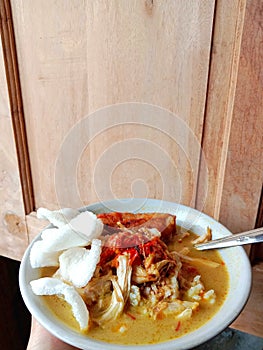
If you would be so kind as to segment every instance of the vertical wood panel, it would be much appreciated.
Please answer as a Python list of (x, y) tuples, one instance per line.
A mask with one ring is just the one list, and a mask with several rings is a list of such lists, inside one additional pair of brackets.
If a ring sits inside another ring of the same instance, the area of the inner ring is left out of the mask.
[[(205, 119), (202, 142), (203, 154), (201, 161), (197, 200), (197, 208), (218, 219), (220, 210), (223, 185), (231, 126), (233, 107), (237, 77), (243, 25), (245, 10), (245, 0), (237, 0), (229, 2), (222, 0), (218, 0), (216, 7), (211, 58), (211, 62)], [(204, 189), (204, 176), (208, 169), (208, 192), (206, 193)], [(205, 205), (201, 206), (201, 202), (204, 197), (206, 198)]]
[[(134, 102), (154, 104), (178, 115), (190, 130), (184, 141), (185, 145), (184, 150), (174, 141), (165, 136), (162, 128), (151, 130), (140, 126), (133, 130), (127, 125), (111, 130), (95, 140), (84, 151), (79, 163), (78, 176), (80, 194), (83, 205), (98, 199), (93, 179), (94, 170), (104, 151), (113, 143), (122, 142), (139, 134), (140, 140), (157, 142), (163, 151), (170, 155), (173, 162), (166, 172), (170, 175), (172, 166), (174, 173), (166, 182), (165, 173), (161, 176), (146, 162), (135, 160), (126, 167), (118, 167), (114, 174), (115, 194), (121, 197), (130, 196), (132, 183), (140, 174), (148, 187), (148, 197), (157, 197), (161, 196), (163, 183), (171, 188), (165, 199), (174, 200), (179, 199), (181, 203), (194, 205), (199, 161), (199, 154), (191, 138), (191, 131), (199, 144), (201, 140), (206, 94), (214, 8), (214, 1), (159, 1), (85, 1), (75, 0), (70, 2), (37, 0), (33, 2), (28, 0), (11, 1), (14, 21), (27, 130), (36, 202), (36, 206), (57, 207), (57, 203), (54, 173), (61, 146), (67, 134), (76, 123), (100, 108), (117, 103)], [(99, 128), (102, 118), (90, 119), (88, 130), (83, 130), (79, 135), (80, 141), (89, 139), (94, 131)], [(170, 122), (164, 118), (161, 123), (172, 130), (179, 127), (175, 121)], [(69, 197), (63, 205), (76, 205)], [(126, 145), (127, 158), (131, 149)], [(65, 161), (65, 173), (69, 170)], [(110, 176), (104, 168), (108, 181)], [(104, 196), (107, 189), (101, 188)], [(154, 175), (148, 176), (150, 170)], [(64, 188), (68, 187), (66, 182)]]
[(0, 255), (4, 255), (16, 259), (21, 259), (23, 253), (26, 248), (28, 243), (22, 192), (19, 174), (18, 163), (14, 140), (9, 103), (2, 48), (0, 41)]
[(27, 140), (26, 135), (21, 92), (20, 81), (17, 58), (11, 9), (10, 2), (9, 0), (4, 0), (0, 2), (1, 34), (2, 43), (5, 66), (5, 71), (9, 95), (12, 122), (15, 139), (16, 150), (17, 154), (21, 185), (22, 187), (23, 201), (25, 209), (25, 213), (28, 214), (35, 209), (34, 206), (34, 199), (30, 165)]
[(262, 24), (263, 2), (259, 0), (248, 0), (241, 49), (240, 60), (231, 131), (228, 152), (220, 212), (220, 220), (225, 224), (234, 232), (240, 232), (254, 228), (256, 222), (257, 210), (259, 204), (263, 179), (263, 79), (262, 70), (263, 54), (262, 49), (263, 33)]

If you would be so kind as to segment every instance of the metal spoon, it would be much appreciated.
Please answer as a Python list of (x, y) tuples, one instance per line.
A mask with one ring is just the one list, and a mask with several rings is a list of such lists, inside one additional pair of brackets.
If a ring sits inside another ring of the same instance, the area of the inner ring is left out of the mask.
[(263, 227), (255, 229), (252, 230), (237, 234), (235, 234), (218, 239), (207, 242), (194, 245), (195, 248), (199, 250), (204, 250), (221, 248), (237, 246), (248, 244), (257, 243), (263, 242)]

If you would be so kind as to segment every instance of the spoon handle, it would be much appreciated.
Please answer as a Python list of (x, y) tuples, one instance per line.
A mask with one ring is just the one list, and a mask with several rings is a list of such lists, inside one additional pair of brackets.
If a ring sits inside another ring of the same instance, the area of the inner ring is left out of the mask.
[(237, 234), (235, 234), (218, 239), (214, 240), (204, 243), (196, 244), (194, 247), (199, 250), (215, 249), (228, 247), (237, 246), (248, 244), (257, 243), (263, 242), (263, 227), (255, 229), (252, 230)]

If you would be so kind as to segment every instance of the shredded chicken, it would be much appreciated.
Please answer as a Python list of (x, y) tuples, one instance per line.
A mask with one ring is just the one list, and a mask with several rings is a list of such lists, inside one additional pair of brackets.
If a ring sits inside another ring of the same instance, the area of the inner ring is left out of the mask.
[(193, 245), (207, 242), (211, 240), (212, 240), (212, 232), (210, 228), (208, 226), (207, 228), (207, 232), (204, 234), (200, 236), (194, 240), (192, 242)]
[[(182, 254), (174, 251), (174, 252), (170, 253), (172, 254), (170, 255), (177, 256), (183, 261), (190, 262), (194, 263), (198, 265), (199, 264), (208, 266), (212, 268), (216, 268), (220, 266), (220, 264), (211, 260), (201, 258), (197, 258), (191, 257), (187, 255)], [(187, 254), (189, 253), (188, 251)]]

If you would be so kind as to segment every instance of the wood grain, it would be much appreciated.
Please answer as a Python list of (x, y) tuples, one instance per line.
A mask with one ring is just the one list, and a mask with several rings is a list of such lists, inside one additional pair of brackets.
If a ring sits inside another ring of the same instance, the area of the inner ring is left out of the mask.
[(10, 4), (10, 0), (4, 0), (0, 2), (0, 15), (1, 19), (0, 24), (1, 36), (6, 76), (8, 88), (11, 113), (17, 155), (23, 196), (23, 201), (25, 209), (25, 213), (27, 214), (34, 210), (34, 198), (31, 174), (29, 156), (23, 109), (20, 81), (17, 58), (15, 42), (13, 24)]
[[(11, 1), (20, 71), (36, 205), (54, 208), (63, 205), (78, 206), (95, 201), (102, 197), (131, 197), (134, 183), (136, 196), (142, 187), (149, 197), (176, 200), (194, 207), (196, 192), (199, 158), (199, 149), (195, 146), (194, 137), (201, 145), (214, 9), (214, 1), (141, 1), (69, 1), (17, 0)], [(159, 120), (152, 126), (139, 125), (138, 118), (143, 124), (155, 111), (138, 111), (131, 121), (136, 121), (132, 128), (121, 112), (117, 116), (113, 110), (108, 108), (108, 119), (122, 123), (106, 131), (107, 117), (97, 112), (102, 108), (131, 102), (155, 105), (166, 110), (168, 115)], [(100, 186), (99, 191), (94, 185), (93, 177), (98, 164), (109, 147), (122, 143), (125, 153), (126, 166), (116, 163), (111, 176), (106, 166), (102, 166), (99, 178), (113, 185), (109, 192), (107, 187)], [(148, 155), (153, 158), (157, 146), (164, 153), (164, 159), (168, 153), (166, 170), (155, 168), (147, 158), (131, 159), (132, 144), (124, 142), (137, 137), (138, 141), (153, 142), (156, 146)], [(75, 138), (74, 147), (79, 147), (76, 161), (70, 164), (73, 154), (73, 147), (68, 150), (69, 157), (60, 162), (64, 165), (59, 178), (59, 186), (64, 190), (63, 201), (57, 198), (55, 172), (65, 139), (78, 123), (86, 123)], [(183, 138), (183, 147), (164, 133), (167, 129)], [(78, 200), (74, 199), (72, 193), (72, 176), (77, 184)], [(178, 132), (180, 123), (187, 125), (188, 131), (185, 136)], [(172, 111), (179, 119), (168, 117)], [(101, 127), (105, 131), (99, 135), (95, 134)], [(66, 179), (74, 167), (73, 175)], [(170, 189), (163, 194), (163, 187)]]
[[(217, 219), (219, 218), (223, 185), (231, 126), (233, 107), (237, 77), (241, 42), (246, 0), (237, 0), (229, 2), (221, 0), (217, 1), (214, 24), (213, 39), (211, 55), (211, 63), (209, 76), (209, 80), (202, 144), (203, 154), (201, 158), (200, 171), (196, 205), (199, 210), (201, 210)], [(206, 171), (208, 174), (208, 191), (206, 192), (204, 187)], [(205, 204), (201, 203), (205, 196)]]
[(0, 204), (0, 255), (8, 256), (13, 259), (20, 260), (28, 244), (27, 232), (26, 227), (22, 191), (20, 180), (17, 156), (13, 133), (7, 86), (2, 48), (1, 41), (0, 43)]
[(233, 117), (227, 159), (219, 218), (225, 224), (234, 232), (246, 231), (255, 227), (263, 180), (263, 101), (262, 96), (263, 86), (262, 65), (263, 59), (262, 44), (263, 36), (262, 21), (263, 3), (259, 0), (254, 1), (248, 0), (247, 5), (241, 49), (237, 85), (233, 113)]
[(241, 313), (239, 317), (232, 323), (231, 327), (235, 328), (247, 333), (262, 337), (263, 333), (262, 332), (263, 327), (262, 320), (262, 314), (263, 310), (262, 301), (263, 279), (263, 263), (261, 263), (255, 266), (254, 266), (252, 271), (253, 275), (252, 290), (248, 301), (244, 309)]

